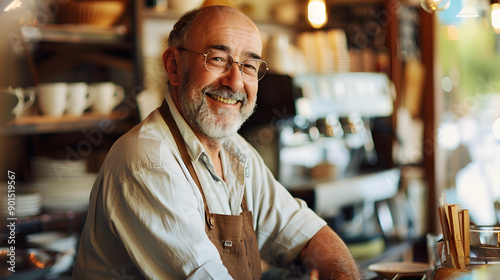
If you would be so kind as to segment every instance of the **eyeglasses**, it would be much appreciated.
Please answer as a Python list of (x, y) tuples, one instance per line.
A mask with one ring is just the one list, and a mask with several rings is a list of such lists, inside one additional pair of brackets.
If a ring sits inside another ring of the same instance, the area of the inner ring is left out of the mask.
[(234, 61), (233, 57), (228, 53), (219, 50), (211, 49), (206, 53), (200, 53), (186, 49), (182, 47), (178, 49), (181, 51), (187, 51), (196, 54), (205, 56), (205, 68), (210, 72), (220, 74), (224, 73), (231, 69), (232, 65), (235, 63), (239, 65), (241, 76), (242, 74), (243, 79), (249, 82), (256, 82), (262, 79), (268, 69), (266, 64), (263, 60), (255, 59), (248, 59), (242, 62)]

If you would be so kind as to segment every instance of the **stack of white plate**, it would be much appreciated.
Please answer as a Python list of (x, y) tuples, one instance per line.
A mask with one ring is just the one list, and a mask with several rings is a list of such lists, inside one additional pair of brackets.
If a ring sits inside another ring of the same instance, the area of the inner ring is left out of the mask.
[(317, 47), (316, 38), (313, 32), (304, 32), (300, 33), (297, 39), (297, 45), (304, 55), (307, 67), (307, 72), (312, 72), (310, 73), (318, 72), (319, 65), (318, 67)]
[(332, 53), (331, 62), (331, 68), (332, 72), (350, 72), (350, 57), (348, 49), (347, 40), (345, 32), (341, 29), (333, 29), (328, 31), (327, 36), (328, 40), (328, 44), (330, 48)]
[(42, 200), (42, 206), (44, 210), (50, 213), (56, 212), (77, 211), (85, 211), (88, 207), (89, 198), (90, 192), (97, 174), (86, 172), (86, 162), (82, 160), (77, 161), (62, 159), (56, 159), (44, 157), (37, 157), (32, 160), (32, 171), (35, 178), (31, 185), (40, 192)]
[(325, 31), (321, 30), (312, 32), (304, 32), (300, 34), (297, 39), (298, 46), (302, 52), (304, 54), (308, 72), (332, 73), (341, 72), (350, 72), (350, 57), (348, 49), (346, 34), (342, 29), (330, 29), (332, 30)]
[[(18, 185), (14, 191), (10, 193), (11, 197), (10, 204), (8, 196), (7, 188), (3, 189), (0, 199), (0, 216), (5, 217), (15, 217), (20, 218), (24, 217), (35, 216), (41, 213), (41, 193), (34, 191), (26, 191), (23, 187)], [(13, 207), (9, 210), (9, 206)]]
[(68, 177), (77, 177), (87, 174), (86, 167), (86, 162), (83, 160), (76, 160), (56, 159), (45, 157), (34, 157), (31, 162), (32, 174), (37, 178), (62, 179)]
[(323, 31), (314, 31), (314, 39), (316, 43), (316, 47), (315, 54), (317, 55), (316, 60), (318, 68), (316, 69), (320, 72), (324, 72), (329, 73), (333, 72), (334, 60), (334, 54), (333, 49), (329, 46), (327, 32)]

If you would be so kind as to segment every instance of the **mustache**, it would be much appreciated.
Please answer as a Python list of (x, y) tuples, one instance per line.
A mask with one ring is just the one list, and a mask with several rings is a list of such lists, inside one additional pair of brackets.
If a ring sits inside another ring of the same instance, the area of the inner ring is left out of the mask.
[(204, 87), (202, 90), (203, 93), (206, 94), (217, 96), (228, 99), (235, 99), (241, 102), (243, 106), (247, 104), (248, 100), (246, 92), (240, 90), (236, 91), (223, 87), (218, 87), (211, 85)]

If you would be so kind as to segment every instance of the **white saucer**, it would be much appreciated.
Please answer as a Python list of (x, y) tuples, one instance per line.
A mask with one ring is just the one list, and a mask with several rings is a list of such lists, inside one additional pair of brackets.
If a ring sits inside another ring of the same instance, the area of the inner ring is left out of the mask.
[(411, 262), (384, 262), (380, 263), (373, 264), (368, 266), (368, 270), (374, 271), (383, 276), (390, 279), (394, 277), (397, 274), (401, 275), (418, 274), (423, 274), (427, 272), (427, 271), (431, 269), (429, 264), (425, 263)]

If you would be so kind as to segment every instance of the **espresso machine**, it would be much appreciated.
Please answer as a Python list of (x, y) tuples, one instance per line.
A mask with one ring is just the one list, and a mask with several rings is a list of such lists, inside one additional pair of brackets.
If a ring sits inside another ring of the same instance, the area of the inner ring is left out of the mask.
[[(364, 72), (356, 73), (306, 73), (292, 76), (288, 75), (269, 74), (260, 81), (255, 114), (245, 123), (240, 132), (257, 150), (275, 176), (293, 195), (306, 201), (310, 207), (329, 222), (338, 232), (354, 236), (364, 235), (368, 232), (380, 231), (381, 218), (387, 232), (393, 232), (391, 222), (383, 212), (389, 208), (383, 202), (377, 210), (376, 202), (389, 200), (397, 195), (401, 176), (399, 168), (395, 168), (392, 157), (392, 148), (395, 135), (393, 127), (393, 116), (394, 91), (392, 83), (386, 74)], [(379, 209), (382, 216), (377, 216)], [(366, 222), (375, 219), (374, 223)]]
[(356, 73), (300, 74), (295, 76), (272, 74), (267, 75), (259, 84), (256, 112), (243, 127), (240, 133), (259, 151), (274, 174), (286, 187), (293, 188), (302, 185), (350, 177), (392, 167), (391, 151), (394, 134), (392, 126), (392, 118), (394, 94), (391, 82), (384, 73)]

